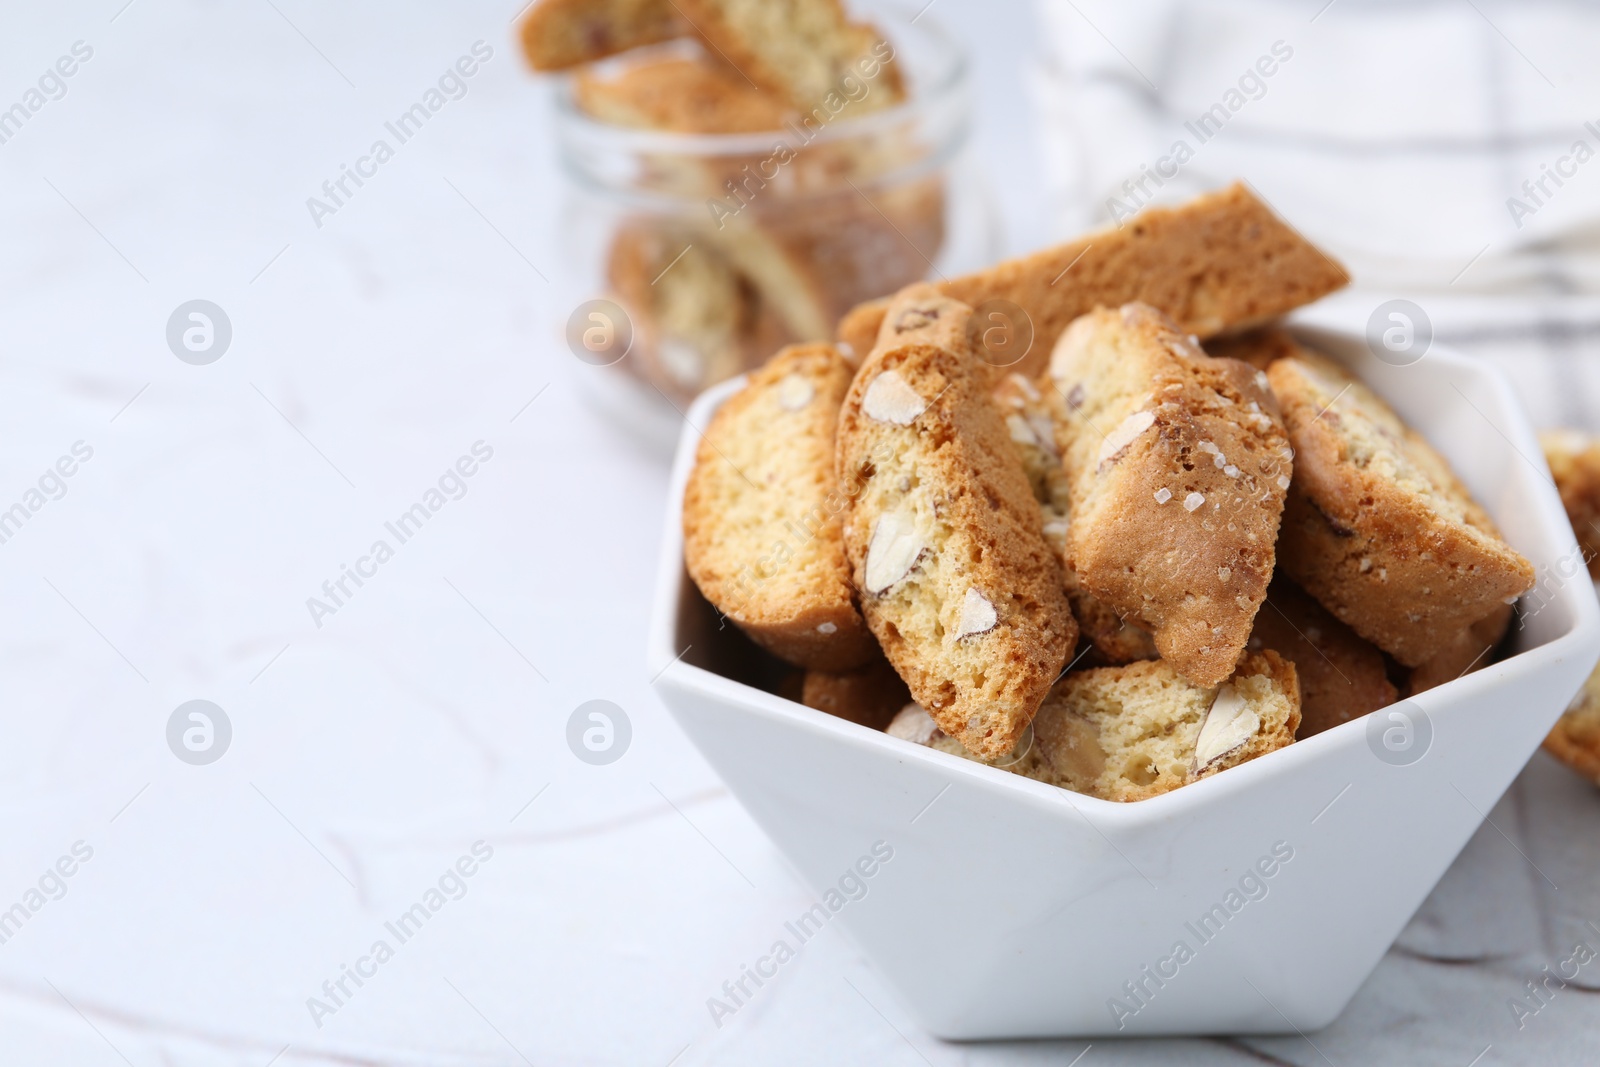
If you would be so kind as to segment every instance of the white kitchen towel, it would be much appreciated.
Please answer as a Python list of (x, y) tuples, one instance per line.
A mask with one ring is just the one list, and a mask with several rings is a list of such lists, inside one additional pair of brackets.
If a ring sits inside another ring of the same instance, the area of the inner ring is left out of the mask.
[(1285, 216), (1349, 265), (1360, 286), (1420, 292), (1556, 296), (1600, 290), (1600, 73), (1591, 56), (1600, 35), (1600, 8), (1557, 0), (1514, 4), (1483, 0), (1409, 2), (1226, 0), (1040, 0), (1043, 61), (1035, 79), (1055, 222), (1065, 233), (1116, 220), (1145, 202), (1177, 200), (1243, 176)]

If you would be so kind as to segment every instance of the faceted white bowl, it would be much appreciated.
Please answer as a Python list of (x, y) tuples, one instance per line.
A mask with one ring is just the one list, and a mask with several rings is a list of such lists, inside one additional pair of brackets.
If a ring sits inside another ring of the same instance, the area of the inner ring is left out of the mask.
[[(1490, 366), (1435, 347), (1417, 364), (1400, 368), (1377, 361), (1358, 334), (1299, 330), (1309, 343), (1348, 364), (1444, 453), (1511, 542), (1537, 566), (1540, 583), (1519, 608), (1514, 651), (1507, 659), (1413, 698), (1404, 721), (1381, 711), (1169, 794), (1129, 805), (1100, 801), (898, 740), (794, 703), (749, 684), (765, 660), (731, 625), (723, 628), (684, 572), (679, 507), (700, 431), (739, 380), (702, 395), (689, 413), (674, 471), (648, 648), (649, 669), (675, 719), (818, 896), (881, 840), (894, 855), (836, 915), (927, 1030), (945, 1039), (1311, 1031), (1335, 1019), (1557, 719), (1600, 655), (1600, 610), (1534, 435), (1505, 380)], [(1404, 764), (1381, 758), (1383, 732), (1422, 756)]]

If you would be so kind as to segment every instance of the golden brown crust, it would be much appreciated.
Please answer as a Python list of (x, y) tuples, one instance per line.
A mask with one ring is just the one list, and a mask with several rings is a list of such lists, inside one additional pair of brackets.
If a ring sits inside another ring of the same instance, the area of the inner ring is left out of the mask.
[[(1094, 647), (1076, 662), (1085, 667), (1121, 664), (1158, 657), (1152, 636), (1123, 618), (1088, 592), (1082, 585), (1072, 567), (1067, 545), (1070, 507), (1067, 475), (1057, 449), (1054, 422), (1050, 407), (1039, 387), (1020, 374), (1011, 373), (1003, 377), (992, 393), (1040, 507), (1043, 535), (1062, 563), (1064, 588), (1082, 640)], [(886, 317), (885, 330), (891, 325)]]
[(1079, 319), (1064, 333), (1052, 356), (1050, 401), (1070, 491), (1069, 559), (1083, 586), (1116, 614), (1151, 632), (1162, 658), (1195, 684), (1214, 687), (1230, 676), (1244, 648), (1274, 568), (1274, 544), (1289, 478), (1287, 439), (1274, 402), (1258, 372), (1234, 361), (1207, 357), (1161, 313), (1145, 305), (1128, 304), (1119, 311), (1100, 309)]
[(745, 388), (724, 403), (705, 430), (685, 492), (683, 512), (685, 566), (709, 602), (759, 644), (792, 663), (816, 669), (841, 671), (860, 666), (876, 656), (875, 644), (856, 607), (840, 536), (840, 520), (845, 504), (833, 481), (833, 444), (838, 408), (850, 384), (849, 367), (829, 344), (788, 347), (753, 376)]
[[(997, 298), (1019, 305), (1032, 319), (1036, 344), (1022, 363), (1010, 369), (1032, 376), (1043, 368), (1050, 346), (1070, 321), (1098, 306), (1115, 306), (1136, 301), (1150, 304), (1172, 317), (1181, 331), (1204, 338), (1261, 323), (1345, 286), (1349, 279), (1345, 270), (1288, 226), (1240, 182), (1177, 207), (1150, 207), (1119, 228), (1112, 228), (940, 284), (944, 293), (973, 306)], [(838, 325), (838, 340), (862, 352), (877, 331), (886, 303), (880, 301), (853, 309)]]
[[(1038, 508), (988, 390), (988, 374), (969, 352), (925, 342), (934, 331), (911, 329), (896, 343), (875, 350), (857, 373), (840, 415), (837, 446), (840, 488), (850, 501), (844, 541), (868, 624), (912, 694), (945, 731), (981, 755), (1001, 755), (1015, 743), (1048, 691), (1077, 636), (1063, 593), (1060, 566), (1040, 532)], [(926, 290), (914, 290), (907, 299), (927, 298)]]
[(1386, 706), (1397, 700), (1397, 691), (1388, 678), (1383, 654), (1323, 609), (1320, 604), (1282, 575), (1274, 578), (1265, 603), (1257, 615), (1248, 645), (1251, 651), (1270, 649), (1295, 665), (1300, 683), (1302, 718), (1296, 737), (1301, 740)]
[[(1160, 660), (1068, 673), (1054, 688), (1028, 730), (1010, 752), (994, 758), (980, 758), (943, 732), (914, 704), (900, 711), (887, 731), (894, 736), (1080, 793), (1116, 802), (1132, 802), (1160, 795), (1291, 744), (1301, 719), (1296, 667), (1269, 650), (1247, 656), (1222, 687), (1197, 687)], [(1207, 731), (1208, 721), (1215, 714), (1236, 728)]]
[(1572, 703), (1542, 744), (1546, 751), (1591, 781), (1600, 786), (1600, 665), (1587, 679)]
[(1204, 347), (1208, 354), (1218, 358), (1230, 358), (1264, 371), (1277, 359), (1294, 354), (1300, 347), (1285, 330), (1276, 326), (1266, 326), (1236, 334), (1229, 334), (1207, 340)]
[(596, 60), (633, 48), (678, 37), (690, 32), (670, 0), (538, 0), (521, 22), (520, 36), (524, 53), (533, 70), (554, 72)]
[(1501, 604), (1487, 616), (1455, 634), (1442, 651), (1410, 672), (1407, 687), (1408, 697), (1454, 680), (1494, 662), (1493, 650), (1503, 641), (1513, 614), (1513, 606)]
[(1503, 541), (1491, 520), (1432, 447), (1410, 428), (1372, 391), (1331, 360), (1303, 349), (1294, 356), (1276, 360), (1266, 373), (1283, 409), (1295, 455), (1294, 482), (1286, 508), (1278, 552), (1285, 572), (1351, 628), (1407, 666), (1416, 668), (1446, 650), (1462, 631), (1511, 602), (1535, 583), (1533, 565)]
[(676, 0), (694, 30), (711, 49), (757, 86), (784, 99), (805, 114), (820, 110), (825, 122), (845, 110), (858, 115), (884, 107), (903, 99), (903, 85), (893, 49), (874, 26), (848, 21), (838, 0), (796, 0), (790, 3), (775, 3), (770, 0)]
[(806, 672), (799, 701), (807, 706), (875, 730), (885, 730), (898, 711), (911, 701), (909, 690), (887, 660), (880, 656), (866, 666), (852, 672), (832, 673), (813, 670)]
[(784, 102), (752, 86), (738, 74), (703, 57), (674, 57), (632, 64), (608, 75), (589, 70), (579, 72), (574, 89), (577, 106), (594, 118), (614, 125), (697, 134), (735, 134), (779, 129), (788, 110)]
[(1557, 430), (1540, 434), (1540, 441), (1554, 480), (1592, 578), (1600, 579), (1600, 438), (1572, 430)]

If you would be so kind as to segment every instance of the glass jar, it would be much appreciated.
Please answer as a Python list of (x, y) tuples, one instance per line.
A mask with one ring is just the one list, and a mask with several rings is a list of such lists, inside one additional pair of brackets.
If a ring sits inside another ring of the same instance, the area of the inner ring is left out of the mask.
[[(967, 148), (970, 115), (969, 67), (964, 52), (932, 19), (880, 7), (863, 12), (887, 39), (906, 98), (879, 110), (854, 115), (846, 102), (830, 120), (831, 103), (858, 100), (872, 90), (871, 79), (845, 80), (839, 101), (825, 102), (808, 114), (795, 113), (774, 131), (730, 134), (690, 134), (617, 125), (598, 120), (580, 108), (578, 78), (568, 76), (557, 89), (556, 128), (566, 187), (562, 225), (565, 262), (560, 305), (583, 392), (627, 425), (662, 443), (675, 440), (686, 405), (700, 390), (759, 365), (785, 344), (833, 339), (836, 321), (851, 308), (917, 280), (976, 270), (996, 258), (997, 225), (980, 176)], [(693, 54), (698, 45), (674, 42), (617, 56), (592, 68), (588, 76), (605, 79), (634, 64)]]

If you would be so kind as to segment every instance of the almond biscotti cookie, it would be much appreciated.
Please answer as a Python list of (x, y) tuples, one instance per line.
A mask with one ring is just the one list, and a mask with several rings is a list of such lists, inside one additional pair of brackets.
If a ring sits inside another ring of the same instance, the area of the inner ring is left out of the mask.
[(1296, 355), (1274, 361), (1266, 373), (1283, 409), (1295, 455), (1294, 481), (1284, 518), (1278, 553), (1285, 572), (1351, 628), (1410, 668), (1420, 666), (1446, 649), (1467, 628), (1524, 594), (1536, 581), (1533, 566), (1502, 539), (1488, 514), (1479, 506), (1439, 453), (1407, 426), (1381, 398), (1334, 361), (1302, 348)]
[(682, 36), (690, 30), (670, 0), (538, 0), (523, 18), (520, 39), (531, 67), (540, 72), (562, 70), (633, 48)]
[(1265, 326), (1237, 334), (1230, 334), (1208, 340), (1204, 346), (1207, 353), (1215, 357), (1235, 359), (1264, 372), (1274, 360), (1295, 354), (1299, 347), (1290, 334), (1279, 326)]
[[(1078, 634), (1063, 595), (1060, 564), (1043, 540), (1038, 508), (988, 389), (988, 374), (965, 346), (947, 347), (922, 340), (935, 332), (926, 321), (872, 352), (857, 374), (840, 413), (837, 452), (840, 487), (850, 501), (843, 538), (864, 614), (890, 662), (945, 731), (982, 756), (996, 756), (1008, 751), (1022, 733), (1063, 665)], [(898, 300), (890, 315), (930, 294), (914, 289)], [(939, 321), (961, 314), (959, 306), (947, 301)]]
[(1164, 315), (1147, 305), (1130, 304), (1117, 311), (1102, 308), (1073, 322), (1055, 347), (1049, 373), (1058, 447), (1068, 475), (1070, 516), (1066, 550), (1082, 586), (1120, 616), (1151, 633), (1162, 658), (1196, 685), (1215, 686), (1229, 677), (1242, 653), (1274, 568), (1274, 546), (1291, 468), (1283, 425), (1262, 374), (1236, 361), (1208, 357)]
[(788, 111), (783, 101), (752, 86), (735, 72), (704, 57), (671, 57), (631, 64), (615, 72), (582, 71), (574, 82), (574, 98), (579, 108), (596, 119), (619, 126), (700, 134), (728, 134), (779, 130)]
[(1597, 666), (1542, 745), (1546, 751), (1585, 777), (1600, 785), (1600, 666)]
[(1003, 378), (993, 393), (1041, 509), (1042, 528), (1046, 541), (1062, 562), (1065, 593), (1079, 629), (1080, 640), (1089, 642), (1094, 648), (1085, 666), (1113, 665), (1158, 657), (1151, 634), (1123, 619), (1083, 588), (1073, 569), (1067, 547), (1069, 503), (1067, 475), (1056, 446), (1054, 423), (1043, 395), (1034, 383), (1014, 372)]
[(681, 11), (708, 46), (756, 85), (783, 98), (805, 115), (820, 110), (824, 124), (844, 109), (860, 115), (900, 101), (905, 94), (892, 47), (873, 26), (848, 21), (839, 0), (676, 0)]
[(1600, 438), (1572, 430), (1557, 430), (1540, 434), (1540, 443), (1592, 578), (1600, 579)]
[[(1232, 677), (1216, 688), (1197, 687), (1160, 660), (1069, 673), (1056, 686), (1036, 716), (1031, 730), (1009, 754), (987, 763), (1073, 791), (1111, 801), (1130, 802), (1157, 796), (1293, 743), (1300, 720), (1300, 698), (1295, 666), (1271, 651), (1248, 655)], [(895, 736), (969, 758), (977, 758), (944, 733), (914, 704), (899, 713), (886, 732)]]
[(1301, 692), (1301, 721), (1296, 737), (1301, 740), (1391, 704), (1398, 698), (1396, 689), (1389, 679), (1383, 654), (1327, 612), (1315, 600), (1280, 574), (1271, 583), (1266, 601), (1258, 612), (1247, 647), (1252, 652), (1271, 650), (1295, 665)]
[(814, 669), (841, 671), (864, 665), (878, 652), (857, 608), (839, 532), (844, 503), (833, 479), (833, 444), (839, 408), (851, 381), (849, 368), (831, 345), (817, 344), (787, 348), (751, 377), (745, 387), (722, 405), (705, 430), (685, 492), (683, 515), (685, 561), (689, 574), (708, 601), (758, 643), (788, 661)]
[[(1050, 346), (1071, 321), (1101, 305), (1113, 307), (1136, 301), (1150, 304), (1171, 316), (1182, 331), (1203, 338), (1261, 323), (1343, 287), (1349, 280), (1345, 270), (1287, 225), (1241, 183), (1178, 206), (1148, 208), (1119, 228), (1111, 228), (978, 272), (938, 283), (941, 292), (975, 307), (989, 300), (1006, 300), (1020, 307), (1032, 319), (1035, 343), (1027, 358), (1010, 369), (1034, 377), (1044, 368)], [(887, 302), (880, 300), (856, 308), (840, 322), (837, 335), (848, 356), (866, 351), (877, 333)]]
[(909, 690), (890, 664), (880, 655), (865, 666), (849, 672), (806, 671), (804, 676), (799, 701), (807, 706), (876, 730), (884, 730), (896, 713), (911, 700)]
[(1493, 662), (1493, 654), (1504, 638), (1513, 615), (1513, 606), (1501, 604), (1487, 616), (1463, 630), (1458, 631), (1444, 649), (1410, 672), (1406, 695), (1411, 696), (1456, 679)]
[(695, 230), (666, 221), (640, 217), (622, 224), (613, 238), (607, 266), (610, 286), (632, 318), (635, 335), (628, 366), (680, 404), (713, 383), (732, 376), (771, 353), (770, 347), (753, 358), (754, 339), (762, 332), (760, 307), (730, 263), (714, 249), (697, 240)]

